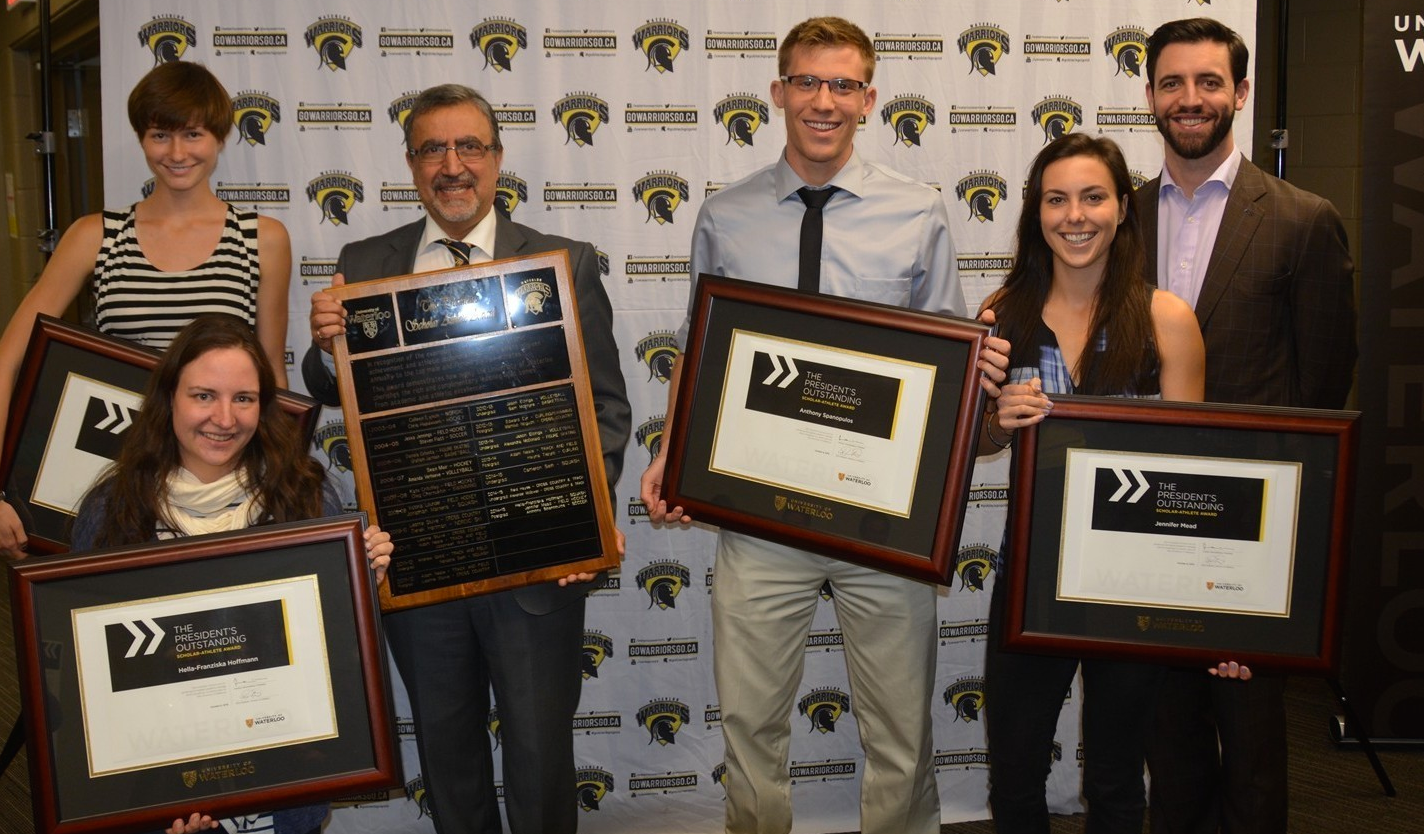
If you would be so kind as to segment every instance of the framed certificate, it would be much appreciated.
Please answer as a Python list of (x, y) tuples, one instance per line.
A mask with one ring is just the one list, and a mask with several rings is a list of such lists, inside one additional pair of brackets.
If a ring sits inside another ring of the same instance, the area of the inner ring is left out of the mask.
[(338, 386), (351, 447), (358, 504), (393, 537), (398, 554), (380, 588), (383, 610), (397, 610), (615, 567), (619, 562), (614, 521), (566, 251), (334, 287), (328, 292), (342, 300), (348, 313), (346, 338), (335, 340)]
[(9, 565), (16, 644), (36, 828), (46, 834), (156, 830), (195, 811), (216, 817), (269, 810), (397, 786), (401, 780), (377, 605), (358, 516), (351, 515), (88, 553), (22, 560)]
[[(117, 455), (126, 432), (140, 408), (151, 372), (162, 358), (160, 352), (42, 314), (37, 317), (12, 397), (0, 465), (0, 478), (8, 500), (26, 527), (30, 553), (53, 553), (68, 550), (70, 524), (84, 494)], [(277, 397), (284, 411), (296, 419), (303, 437), (309, 441), (319, 416), (319, 403), (306, 396), (281, 390)]]
[(1350, 535), (1350, 499), (1359, 414), (1346, 412), (1058, 396), (1051, 417), (1018, 433), (1014, 451), (1009, 530), (1005, 647), (1031, 651), (1209, 665), (1235, 659), (1263, 670), (1330, 673), (1337, 663), (1343, 557)]
[(663, 492), (669, 506), (681, 506), (695, 519), (913, 578), (947, 584), (951, 575), (984, 405), (975, 362), (989, 328), (978, 322), (872, 303), (799, 292), (705, 274), (700, 278), (674, 415)]

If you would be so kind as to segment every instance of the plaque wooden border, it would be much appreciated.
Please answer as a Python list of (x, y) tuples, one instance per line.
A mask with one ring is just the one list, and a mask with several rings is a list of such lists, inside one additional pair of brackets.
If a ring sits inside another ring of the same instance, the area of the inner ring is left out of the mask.
[[(0, 466), (0, 481), (26, 528), (31, 554), (67, 552), (72, 514), (36, 504), (32, 501), (43, 453), (54, 441), (55, 423), (65, 380), (73, 373), (142, 396), (150, 374), (163, 356), (159, 351), (40, 313), (36, 318), (12, 396)], [(278, 404), (296, 421), (305, 445), (309, 445), (318, 420), (320, 405), (311, 397), (281, 389), (277, 393)]]
[[(568, 560), (551, 565), (398, 594), (392, 593), (390, 578), (380, 586), (381, 607), (387, 612), (554, 580), (579, 572), (594, 573), (619, 566), (613, 505), (607, 486), (593, 397), (578, 318), (578, 311), (567, 250), (559, 250), (528, 257), (504, 259), (432, 272), (367, 281), (333, 287), (328, 291), (348, 307), (347, 336), (357, 336), (363, 323), (350, 314), (354, 300), (389, 297), (395, 327), (402, 332), (397, 294), (407, 290), (443, 287), (461, 282), (552, 268), (557, 287), (561, 318), (523, 327), (508, 325), (496, 332), (454, 337), (423, 344), (405, 343), (353, 357), (347, 338), (334, 339), (334, 356), (341, 403), (353, 461), (353, 471), (358, 505), (377, 523), (390, 530), (378, 507), (363, 422), (378, 416), (394, 416), (434, 408), (447, 408), (513, 394), (532, 393), (572, 385), (594, 516), (598, 527), (598, 552), (576, 553)], [(463, 396), (433, 400), (386, 410), (363, 410), (355, 381), (353, 361), (456, 343), (508, 338), (517, 333), (560, 326), (569, 367), (568, 377)], [(398, 540), (392, 572), (400, 570), (399, 561), (412, 551)]]

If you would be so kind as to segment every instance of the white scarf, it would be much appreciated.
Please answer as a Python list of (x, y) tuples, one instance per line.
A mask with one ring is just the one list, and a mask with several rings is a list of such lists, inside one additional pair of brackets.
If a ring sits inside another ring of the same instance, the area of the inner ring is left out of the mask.
[(167, 485), (168, 505), (168, 519), (176, 529), (169, 530), (160, 519), (158, 537), (163, 539), (242, 529), (251, 525), (260, 518), (262, 511), (253, 497), (249, 494), (236, 470), (211, 483), (204, 483), (185, 468), (179, 467), (170, 477)]

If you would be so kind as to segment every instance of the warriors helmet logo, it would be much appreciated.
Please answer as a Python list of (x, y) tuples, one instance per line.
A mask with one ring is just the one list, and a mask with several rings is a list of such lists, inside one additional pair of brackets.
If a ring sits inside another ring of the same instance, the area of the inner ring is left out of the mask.
[(430, 795), (424, 783), (422, 774), (406, 784), (405, 789), (407, 800), (415, 802), (419, 811), (419, 816), (434, 819), (434, 814), (430, 799)]
[(688, 49), (690, 41), (688, 30), (672, 20), (661, 19), (650, 21), (636, 30), (632, 37), (634, 44), (647, 58), (647, 65), (644, 70), (655, 69), (659, 73), (673, 72), (675, 61), (682, 51)]
[(650, 456), (650, 461), (655, 460), (661, 452), (663, 434), (665, 422), (665, 417), (657, 417), (644, 422), (635, 432), (635, 439), (639, 445), (645, 448)]
[(972, 592), (984, 591), (987, 577), (992, 570), (995, 552), (984, 545), (973, 545), (962, 548), (958, 553), (955, 560), (955, 571), (960, 578), (960, 590), (967, 588)]
[(660, 225), (672, 223), (674, 213), (680, 205), (689, 199), (689, 184), (685, 179), (670, 171), (655, 171), (639, 179), (633, 186), (633, 196), (644, 205), (647, 211), (646, 222), (656, 220)]
[(636, 579), (638, 585), (648, 593), (650, 598), (649, 609), (656, 605), (662, 611), (675, 607), (675, 600), (683, 588), (690, 584), (690, 570), (685, 566), (673, 560), (663, 560), (650, 564), (638, 572)]
[(586, 812), (599, 810), (601, 802), (606, 794), (614, 790), (614, 776), (604, 769), (587, 767), (577, 769), (575, 773), (577, 802), (580, 809)]
[(506, 217), (511, 217), (516, 208), (528, 199), (528, 189), (526, 181), (511, 173), (501, 172), (496, 185), (494, 201), (494, 208)]
[(1082, 107), (1071, 99), (1063, 96), (1049, 96), (1032, 109), (1032, 119), (1042, 127), (1045, 136), (1044, 145), (1070, 132), (1082, 122)]
[(544, 314), (546, 305), (556, 292), (552, 285), (536, 276), (524, 279), (515, 290), (512, 298), (506, 303), (522, 302), (522, 309), (526, 316), (537, 317)]
[(196, 27), (179, 16), (156, 17), (138, 30), (138, 39), (140, 44), (148, 48), (154, 57), (155, 65), (180, 60), (190, 46), (196, 43)]
[(967, 723), (977, 721), (984, 708), (983, 678), (971, 677), (958, 680), (946, 688), (943, 694), (944, 703), (954, 708), (957, 720), (962, 720)]
[(1121, 28), (1111, 33), (1104, 42), (1106, 54), (1114, 60), (1117, 66), (1116, 74), (1124, 74), (1132, 79), (1142, 75), (1148, 34), (1144, 28), (1132, 26)]
[(407, 91), (391, 102), (387, 110), (390, 121), (398, 126), (404, 131), (405, 123), (411, 111), (413, 104), (420, 93)]
[(971, 74), (977, 72), (982, 76), (996, 74), (996, 66), (1002, 56), (1010, 52), (1009, 38), (1007, 32), (994, 24), (979, 24), (961, 33), (958, 39), (958, 48), (969, 60)]
[(740, 94), (726, 97), (714, 107), (714, 118), (724, 127), (728, 135), (727, 144), (734, 142), (740, 147), (753, 146), (753, 137), (762, 124), (768, 120), (770, 115), (770, 107), (768, 103), (748, 94)]
[(842, 715), (850, 710), (849, 695), (834, 688), (822, 688), (814, 691), (802, 698), (798, 704), (799, 713), (809, 719), (812, 732), (819, 732), (823, 734), (835, 731), (835, 725)]
[(496, 72), (512, 71), (512, 59), (519, 50), (527, 47), (527, 30), (523, 26), (509, 18), (489, 18), (471, 30), (470, 37), (471, 45), (483, 55), (485, 61), (484, 68), (493, 67)]
[(935, 109), (932, 103), (920, 96), (900, 96), (887, 103), (881, 110), (883, 124), (893, 125), (895, 141), (909, 147), (917, 147), (921, 145), (921, 137), (928, 126), (935, 124)]
[(679, 353), (674, 332), (667, 330), (661, 330), (650, 333), (638, 342), (634, 349), (635, 357), (649, 368), (649, 380), (655, 379), (663, 383), (669, 383), (673, 365)]
[(255, 92), (241, 92), (233, 97), (233, 120), (241, 141), (245, 141), (251, 146), (267, 144), (265, 137), (271, 125), (280, 121), (280, 106), (278, 101), (265, 93)]
[(725, 762), (719, 762), (713, 769), (710, 775), (713, 782), (722, 785), (725, 789), (727, 769)]
[(667, 699), (659, 699), (651, 702), (640, 709), (636, 716), (638, 722), (650, 732), (650, 745), (655, 742), (663, 746), (675, 743), (676, 734), (690, 719), (690, 710), (688, 706), (678, 701)]
[(1006, 180), (995, 172), (989, 171), (975, 171), (960, 180), (955, 189), (957, 198), (966, 203), (969, 209), (968, 219), (976, 219), (981, 222), (992, 222), (998, 205), (1007, 198), (1008, 186)]
[(583, 680), (598, 677), (598, 668), (607, 657), (613, 656), (614, 652), (612, 640), (605, 634), (595, 631), (585, 631), (583, 636), (581, 668)]
[(320, 427), (313, 436), (313, 443), (328, 459), (328, 469), (335, 468), (342, 473), (352, 471), (352, 454), (343, 421), (336, 421)]
[(340, 171), (326, 172), (309, 182), (306, 191), (309, 201), (318, 205), (322, 212), (322, 222), (330, 221), (334, 225), (344, 225), (348, 223), (349, 215), (355, 204), (364, 201), (364, 185), (348, 173)]
[(333, 72), (346, 69), (346, 63), (353, 49), (362, 47), (362, 29), (346, 17), (332, 16), (319, 19), (305, 30), (305, 43), (315, 50), (319, 57), (319, 67), (325, 67)]
[(502, 740), (501, 723), (499, 716), (497, 707), (491, 709), (487, 717), (487, 729), (492, 738), (494, 743), (492, 749), (498, 749)]
[(593, 144), (593, 136), (600, 126), (609, 120), (609, 108), (607, 103), (590, 93), (572, 93), (561, 99), (553, 108), (553, 117), (563, 125), (566, 132), (566, 144), (572, 142), (581, 147)]

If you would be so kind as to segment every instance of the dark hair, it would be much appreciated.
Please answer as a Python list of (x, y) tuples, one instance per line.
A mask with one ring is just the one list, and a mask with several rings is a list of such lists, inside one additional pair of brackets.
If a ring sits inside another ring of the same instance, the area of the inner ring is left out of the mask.
[(281, 522), (321, 516), (323, 473), (319, 464), (307, 454), (294, 421), (277, 403), (274, 373), (250, 325), (229, 314), (207, 314), (197, 317), (179, 333), (151, 375), (140, 412), (125, 436), (119, 456), (91, 492), (107, 491), (106, 511), (94, 544), (98, 548), (150, 541), (160, 520), (169, 523), (167, 495), (168, 478), (180, 467), (180, 452), (173, 428), (173, 400), (183, 368), (211, 350), (236, 348), (251, 356), (258, 374), (260, 412), (256, 432), (242, 452), (236, 471), (264, 513), (263, 522)]
[(1154, 83), (1156, 61), (1162, 50), (1168, 45), (1178, 43), (1195, 43), (1210, 41), (1228, 46), (1233, 86), (1246, 80), (1250, 51), (1238, 33), (1216, 20), (1209, 18), (1194, 18), (1167, 22), (1158, 27), (1149, 38), (1147, 44), (1146, 71), (1149, 86)]
[(872, 80), (876, 62), (876, 55), (873, 43), (860, 27), (844, 18), (828, 16), (811, 18), (795, 25), (786, 35), (778, 48), (778, 74), (785, 76), (789, 71), (792, 52), (799, 47), (815, 48), (849, 46), (859, 51), (866, 64), (866, 77), (860, 80), (868, 82)]
[[(1053, 253), (1040, 227), (1044, 172), (1050, 164), (1069, 157), (1086, 156), (1102, 161), (1112, 176), (1114, 190), (1126, 206), (1124, 221), (1118, 226), (1108, 254), (1102, 282), (1098, 288), (1088, 332), (1090, 338), (1073, 370), (1081, 383), (1081, 394), (1113, 394), (1132, 389), (1152, 361), (1151, 288), (1145, 280), (1146, 253), (1137, 212), (1131, 199), (1133, 188), (1127, 165), (1119, 147), (1111, 140), (1072, 132), (1054, 141), (1037, 154), (1030, 168), (1024, 201), (1017, 228), (1017, 250), (1013, 266), (992, 305), (1005, 338), (1012, 344), (1026, 344), (1039, 322), (1052, 283)], [(1106, 334), (1106, 351), (1095, 350), (1096, 334)]]
[(436, 109), (464, 104), (473, 105), (488, 119), (493, 131), (492, 142), (497, 150), (502, 148), (499, 122), (490, 103), (477, 91), (467, 86), (456, 84), (442, 84), (424, 90), (414, 100), (410, 110), (403, 124), (403, 138), (408, 150), (412, 150), (410, 143), (414, 125), (418, 118)]
[(159, 64), (146, 74), (132, 90), (128, 99), (128, 119), (139, 138), (150, 128), (171, 131), (199, 124), (221, 141), (225, 141), (233, 126), (232, 104), (228, 93), (215, 76), (201, 65), (183, 60)]

